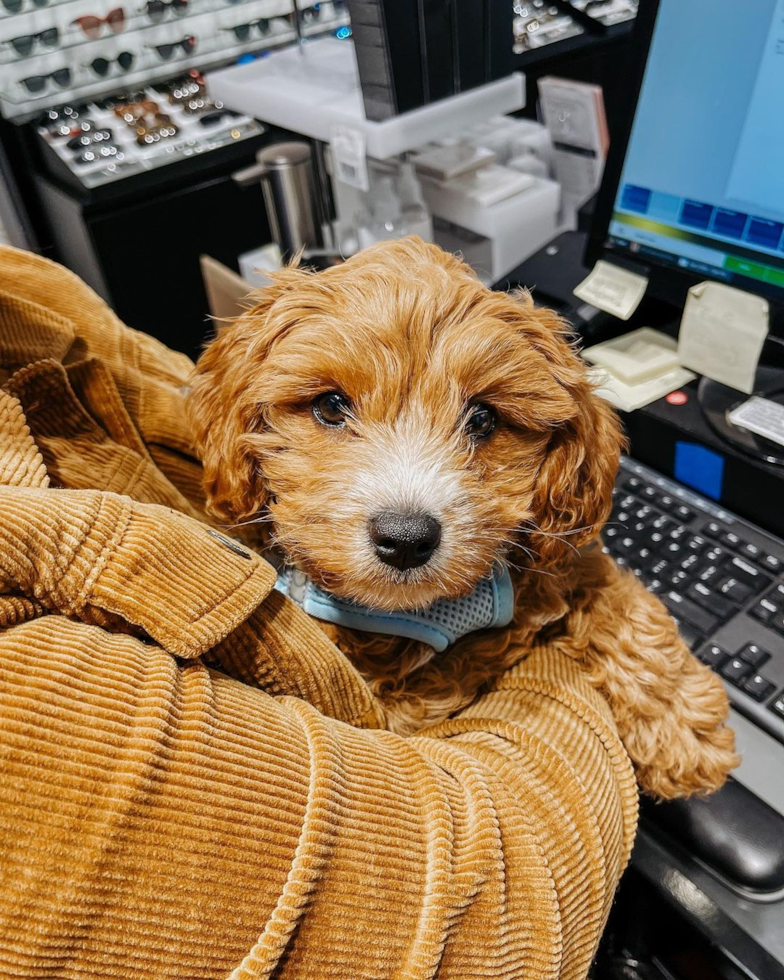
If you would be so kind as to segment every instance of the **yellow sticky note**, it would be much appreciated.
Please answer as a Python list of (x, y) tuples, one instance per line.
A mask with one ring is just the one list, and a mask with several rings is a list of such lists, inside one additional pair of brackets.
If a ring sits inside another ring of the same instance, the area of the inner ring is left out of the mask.
[(711, 379), (748, 394), (752, 393), (757, 365), (769, 325), (769, 305), (766, 299), (711, 280), (690, 288), (680, 327), (678, 353), (680, 363)]
[(603, 260), (599, 260), (587, 278), (574, 289), (574, 294), (585, 302), (599, 309), (623, 320), (628, 320), (636, 310), (645, 294), (648, 283), (647, 277), (629, 271)]

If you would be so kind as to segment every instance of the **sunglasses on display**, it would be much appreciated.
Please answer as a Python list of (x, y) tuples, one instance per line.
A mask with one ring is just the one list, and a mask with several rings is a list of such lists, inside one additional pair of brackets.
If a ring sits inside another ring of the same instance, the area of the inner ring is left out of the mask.
[(149, 0), (142, 9), (148, 16), (153, 23), (158, 23), (162, 21), (168, 8), (176, 17), (181, 17), (187, 12), (189, 0)]
[(179, 85), (168, 93), (167, 97), (170, 104), (180, 104), (185, 107), (185, 111), (189, 111), (187, 107), (195, 100), (201, 101), (205, 96), (205, 87), (194, 82), (186, 85)]
[(118, 108), (122, 108), (128, 104), (138, 102), (145, 99), (146, 95), (143, 89), (132, 93), (119, 93), (95, 101), (95, 105), (100, 109), (117, 111)]
[(30, 55), (36, 43), (40, 44), (47, 47), (55, 47), (59, 42), (59, 31), (57, 27), (52, 27), (37, 33), (21, 36), (11, 39), (7, 42), (20, 57), (26, 57)]
[(312, 23), (318, 21), (321, 16), (321, 4), (317, 4), (309, 7), (301, 8), (300, 7), (298, 12), (304, 23)]
[(197, 42), (196, 38), (192, 36), (187, 36), (179, 41), (152, 46), (162, 60), (167, 61), (173, 57), (177, 49), (180, 48), (185, 56), (189, 55), (195, 50)]
[(91, 39), (97, 39), (100, 35), (104, 25), (110, 28), (113, 33), (117, 34), (125, 29), (125, 12), (123, 8), (119, 7), (111, 10), (103, 17), (92, 15), (86, 15), (76, 18), (72, 23), (79, 26), (84, 34)]
[(108, 59), (101, 57), (95, 58), (87, 67), (91, 68), (99, 77), (103, 77), (107, 75), (112, 64), (116, 63), (119, 69), (123, 72), (127, 72), (132, 68), (135, 58), (132, 52), (125, 51), (120, 53), (115, 59)]
[(117, 146), (113, 144), (105, 144), (98, 147), (92, 147), (74, 158), (74, 162), (78, 164), (86, 164), (104, 160), (110, 160), (113, 158), (121, 158), (122, 156)]
[(191, 115), (202, 113), (207, 110), (222, 109), (223, 107), (222, 103), (217, 104), (210, 98), (203, 94), (197, 94), (184, 101), (182, 100), (178, 103), (172, 103), (181, 105), (184, 113)]
[(232, 118), (237, 116), (237, 113), (227, 109), (221, 109), (202, 115), (198, 120), (201, 126), (208, 127), (214, 125), (227, 118)]
[(148, 126), (141, 126), (136, 129), (137, 134), (136, 139), (137, 144), (141, 146), (149, 146), (166, 139), (171, 138), (177, 135), (179, 131), (178, 127), (172, 123), (168, 116), (162, 114), (158, 116), (155, 124)]
[(266, 18), (261, 18), (256, 20), (229, 28), (223, 30), (232, 31), (238, 42), (244, 42), (248, 40), (252, 29), (256, 29), (262, 37), (269, 34), (270, 30), (270, 21)]
[[(11, 14), (18, 14), (22, 9), (24, 0), (0, 0), (5, 10)], [(33, 6), (40, 8), (46, 6), (49, 2), (49, 0), (32, 0)]]
[(20, 84), (23, 85), (30, 94), (39, 94), (44, 90), (48, 79), (51, 79), (59, 88), (64, 88), (70, 85), (72, 76), (71, 69), (66, 67), (44, 75), (31, 76), (26, 78), (20, 79)]
[(87, 131), (93, 128), (93, 124), (86, 118), (82, 120), (80, 116), (88, 112), (87, 106), (82, 105), (74, 106), (67, 105), (57, 108), (51, 108), (42, 113), (38, 118), (37, 125), (45, 129), (52, 135), (58, 137), (72, 136), (80, 131)]
[(135, 126), (138, 121), (147, 115), (156, 116), (160, 112), (158, 103), (148, 99), (143, 98), (114, 106), (113, 110), (115, 114), (130, 126)]
[(84, 132), (69, 139), (65, 144), (68, 149), (75, 150), (81, 150), (91, 145), (109, 141), (113, 139), (113, 135), (112, 130), (103, 128), (96, 130)]
[(179, 103), (198, 95), (202, 95), (206, 89), (205, 81), (198, 69), (189, 69), (187, 74), (165, 84), (162, 92), (167, 95), (168, 101), (173, 104)]
[(70, 137), (89, 132), (94, 128), (93, 124), (87, 120), (80, 122), (73, 120), (71, 122), (63, 121), (54, 123), (50, 122), (44, 122), (43, 124), (51, 136), (61, 138)]

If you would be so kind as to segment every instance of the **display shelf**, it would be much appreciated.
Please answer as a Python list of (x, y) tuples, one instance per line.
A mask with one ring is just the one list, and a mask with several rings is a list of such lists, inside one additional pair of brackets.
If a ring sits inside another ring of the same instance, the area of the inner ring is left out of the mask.
[(550, 0), (513, 0), (513, 52), (517, 56), (540, 50), (585, 35), (601, 34), (614, 27), (632, 20), (637, 16), (638, 0), (560, 0), (555, 4)]
[(525, 103), (523, 76), (515, 74), (382, 122), (368, 121), (365, 115), (353, 43), (330, 38), (323, 38), (296, 48), (279, 51), (262, 60), (213, 72), (209, 77), (210, 91), (229, 107), (261, 120), (318, 140), (329, 142), (333, 125), (345, 125), (362, 133), (368, 156), (381, 160), (394, 156), (497, 114), (505, 114), (522, 108)]
[(39, 7), (30, 0), (23, 0), (20, 11), (10, 11), (4, 5), (0, 4), (0, 25), (29, 13), (45, 11), (54, 8), (60, 8), (80, 1), (78, 0), (52, 0)]
[[(44, 128), (38, 128), (48, 169), (66, 183), (90, 189), (171, 164), (179, 160), (204, 154), (264, 133), (264, 127), (248, 117), (226, 116), (208, 129), (199, 120), (213, 110), (209, 109), (202, 113), (187, 113), (181, 104), (169, 103), (166, 92), (147, 87), (144, 93), (146, 98), (156, 103), (178, 129), (178, 134), (149, 146), (141, 146), (136, 142), (135, 131), (111, 110), (89, 103), (80, 111), (79, 122), (89, 120), (93, 130), (111, 130), (113, 136), (111, 143), (119, 151), (117, 156), (85, 164), (76, 163), (78, 152), (67, 148), (68, 137), (56, 135)], [(110, 145), (108, 140), (97, 145)]]
[[(235, 11), (239, 18), (252, 7), (252, 18), (266, 17), (270, 19), (290, 17), (292, 9), (290, 0), (243, 0), (230, 4), (223, 0), (188, 0), (187, 12), (181, 15), (166, 13), (161, 21), (152, 21), (143, 6), (127, 12), (123, 29), (115, 33), (104, 25), (98, 38), (88, 37), (75, 22), (75, 18), (95, 13), (96, 3), (89, 0), (73, 0), (66, 14), (43, 22), (42, 18), (28, 19), (31, 23), (18, 23), (16, 19), (14, 28), (0, 23), (0, 65), (18, 66), (31, 65), (48, 56), (69, 52), (75, 49), (97, 50), (99, 46), (136, 43), (133, 39), (143, 34), (147, 36), (156, 31), (178, 30), (181, 26), (185, 30), (195, 23), (203, 24), (205, 15), (212, 15), (221, 20), (233, 18)], [(19, 56), (10, 43), (13, 38), (37, 33), (51, 27), (59, 29), (59, 42), (55, 46), (47, 47), (38, 42), (29, 55)], [(101, 5), (112, 9), (119, 7), (124, 9), (121, 0), (101, 0)]]
[[(128, 89), (162, 81), (188, 68), (206, 69), (230, 63), (238, 58), (291, 44), (297, 40), (297, 33), (292, 22), (292, 0), (246, 0), (240, 3), (228, 3), (217, 0), (191, 0), (187, 15), (180, 17), (169, 16), (159, 23), (151, 23), (139, 6), (130, 17), (124, 30), (116, 34), (106, 29), (100, 38), (87, 38), (70, 24), (74, 18), (89, 13), (103, 16), (117, 5), (117, 0), (101, 0), (100, 6), (90, 0), (71, 0), (58, 6), (68, 8), (67, 22), (42, 19), (50, 7), (37, 8), (31, 17), (21, 13), (12, 18), (13, 25), (0, 22), (0, 104), (6, 118), (22, 121), (34, 117), (38, 112), (68, 100), (75, 102), (98, 97), (120, 86)], [(28, 57), (14, 56), (8, 43), (11, 38), (39, 32), (56, 25), (61, 31), (61, 43), (55, 48), (36, 48)], [(326, 3), (320, 20), (302, 27), (304, 37), (335, 30), (346, 24), (345, 13)], [(33, 76), (48, 76), (63, 67), (71, 71), (70, 85), (60, 88), (50, 77), (40, 93), (29, 93), (22, 80)], [(270, 32), (263, 36), (254, 30), (246, 41), (237, 41), (232, 28), (260, 19), (270, 19)], [(178, 48), (170, 59), (162, 59), (154, 47), (178, 42), (188, 36), (196, 38), (196, 46), (190, 55)], [(126, 50), (135, 56), (130, 71), (123, 72), (115, 60)], [(99, 75), (89, 66), (97, 58), (104, 58), (111, 63), (107, 75)]]

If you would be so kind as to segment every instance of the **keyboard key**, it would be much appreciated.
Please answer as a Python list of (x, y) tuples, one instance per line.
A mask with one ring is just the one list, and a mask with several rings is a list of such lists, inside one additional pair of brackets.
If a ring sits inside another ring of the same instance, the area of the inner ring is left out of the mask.
[(675, 516), (679, 519), (685, 522), (690, 521), (694, 518), (695, 514), (691, 509), (684, 505), (678, 505), (675, 509)]
[(711, 633), (719, 624), (719, 619), (714, 615), (674, 590), (670, 590), (661, 597), (665, 605), (676, 618), (687, 622), (704, 633)]
[(784, 719), (784, 691), (769, 705), (769, 709)]
[(655, 530), (662, 531), (665, 535), (669, 535), (671, 531), (675, 530), (678, 525), (671, 519), (662, 514), (653, 519), (652, 526)]
[(680, 621), (678, 625), (679, 632), (681, 637), (687, 645), (692, 651), (698, 648), (705, 638), (703, 634), (690, 624), (686, 622)]
[[(697, 583), (696, 585), (689, 588), (686, 593), (689, 598), (693, 600), (703, 608), (713, 613), (720, 619), (724, 619), (729, 613), (733, 611), (728, 601), (720, 595), (715, 593), (703, 583)], [(681, 574), (686, 575), (685, 571)]]
[(780, 572), (784, 566), (784, 562), (772, 555), (768, 554), (764, 554), (760, 560), (760, 564), (765, 568), (776, 573)]
[(730, 659), (730, 655), (717, 644), (711, 644), (698, 654), (700, 661), (713, 669), (718, 669), (722, 666)]
[(709, 549), (705, 554), (705, 558), (712, 563), (716, 563), (719, 564), (732, 558), (732, 554), (717, 545)]
[(703, 529), (703, 533), (712, 538), (718, 538), (723, 534), (724, 530), (722, 526), (716, 522), (708, 522)]
[(663, 558), (661, 558), (653, 564), (651, 568), (652, 573), (656, 576), (660, 576), (670, 568), (670, 562)]
[(637, 508), (634, 512), (634, 516), (639, 520), (643, 520), (651, 516), (651, 515), (655, 516), (655, 512), (652, 507), (651, 507), (646, 504)]
[(706, 584), (711, 586), (719, 580), (722, 574), (722, 573), (718, 566), (714, 565), (709, 565), (699, 572), (699, 580)]
[(679, 567), (684, 571), (688, 571), (698, 565), (700, 561), (699, 555), (692, 553), (681, 561)]
[(623, 486), (630, 491), (635, 492), (635, 493), (642, 489), (644, 485), (643, 480), (635, 476), (631, 476), (623, 480)]
[(618, 537), (621, 533), (621, 529), (613, 525), (611, 525), (604, 528), (603, 532), (603, 536), (605, 540), (611, 540)]
[(745, 603), (753, 594), (753, 590), (747, 585), (731, 577), (722, 581), (718, 586), (718, 591), (728, 598), (732, 603), (739, 605)]
[(747, 643), (736, 655), (754, 667), (759, 667), (770, 659), (770, 654), (758, 645), (753, 643)]
[(757, 673), (744, 682), (741, 689), (755, 700), (760, 702), (765, 700), (772, 694), (775, 689), (775, 685), (770, 681)]
[(699, 535), (695, 535), (686, 540), (686, 546), (689, 550), (699, 554), (705, 551), (709, 546), (709, 542), (703, 537)]
[(739, 550), (741, 554), (750, 559), (756, 561), (760, 559), (762, 555), (762, 549), (750, 542), (744, 542)]
[(778, 607), (767, 598), (762, 598), (750, 611), (753, 616), (764, 623), (771, 621), (780, 611)]
[(658, 495), (658, 491), (654, 487), (650, 486), (645, 486), (639, 491), (639, 495), (644, 499), (651, 501), (655, 501)]
[(768, 585), (770, 579), (755, 568), (742, 558), (735, 557), (727, 567), (733, 576), (752, 587), (753, 591), (760, 592)]
[(736, 685), (738, 685), (752, 672), (753, 668), (747, 663), (739, 658), (733, 658), (720, 668), (719, 673), (727, 680)]
[(740, 547), (743, 543), (742, 539), (735, 533), (730, 531), (724, 531), (718, 536), (720, 541), (731, 548), (736, 549)]

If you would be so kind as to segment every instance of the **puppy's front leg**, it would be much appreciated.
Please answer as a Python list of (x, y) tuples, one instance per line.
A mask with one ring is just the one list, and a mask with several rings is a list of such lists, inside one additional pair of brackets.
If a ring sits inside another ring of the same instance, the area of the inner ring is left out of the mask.
[(644, 792), (665, 799), (708, 793), (719, 789), (739, 760), (734, 750), (734, 731), (724, 726), (730, 704), (720, 679), (694, 657), (678, 634), (676, 625), (660, 601), (646, 590), (634, 576), (621, 570), (598, 550), (582, 557), (581, 580), (586, 583), (603, 580), (601, 587), (586, 586), (569, 617), (569, 640), (584, 661), (591, 680), (610, 701), (622, 739), (636, 768), (639, 783)]

